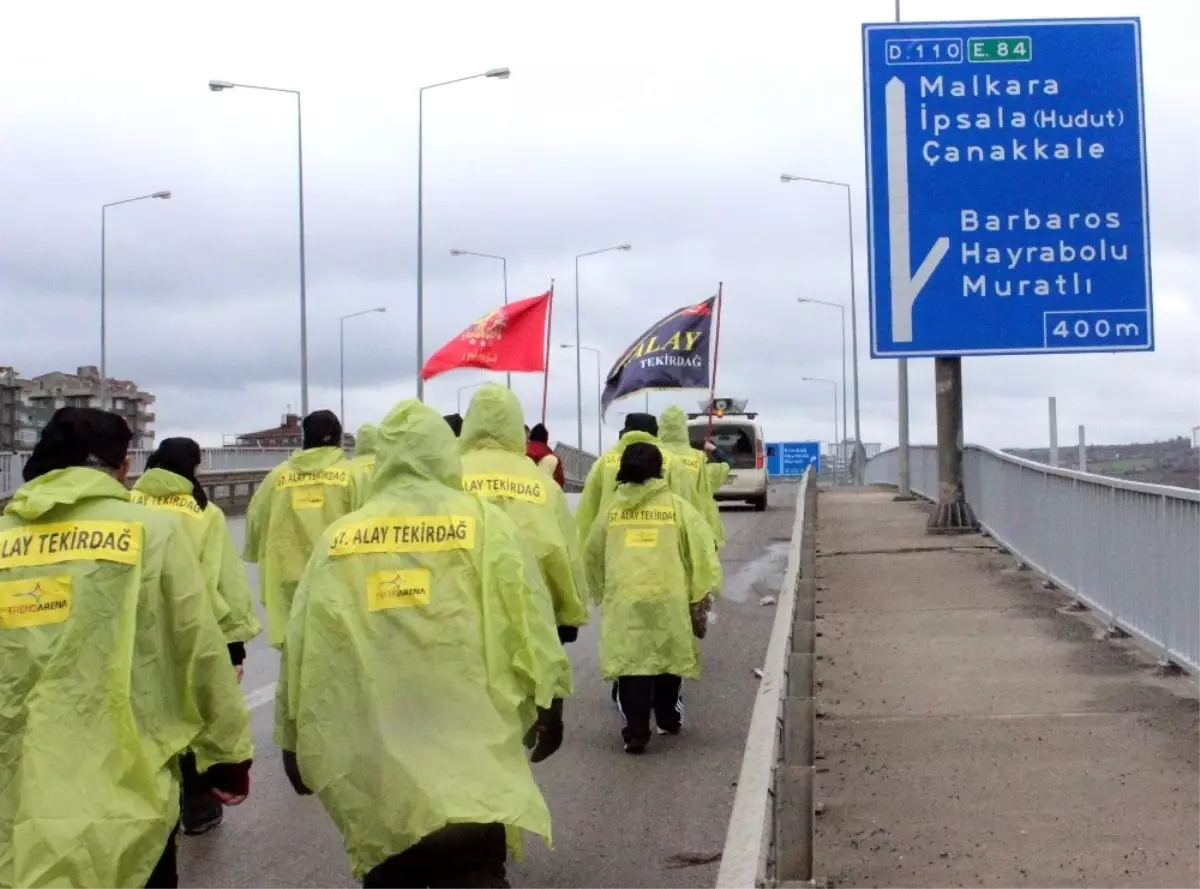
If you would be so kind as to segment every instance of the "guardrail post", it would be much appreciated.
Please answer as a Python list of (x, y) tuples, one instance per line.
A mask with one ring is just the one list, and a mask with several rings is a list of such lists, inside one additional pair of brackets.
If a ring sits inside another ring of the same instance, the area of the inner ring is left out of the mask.
[(789, 656), (789, 667), (787, 681), (787, 695), (791, 698), (801, 698), (808, 699), (813, 697), (815, 657), (814, 653), (794, 652)]
[(812, 879), (813, 861), (812, 839), (813, 835), (814, 773), (811, 767), (786, 765), (779, 768), (777, 778), (776, 815), (777, 882), (806, 882)]
[(793, 631), (792, 654), (815, 654), (815, 638), (816, 634), (814, 622), (795, 619), (793, 625)]
[(796, 596), (796, 620), (810, 622), (815, 621), (815, 603), (816, 581), (815, 577), (805, 577), (798, 582)]

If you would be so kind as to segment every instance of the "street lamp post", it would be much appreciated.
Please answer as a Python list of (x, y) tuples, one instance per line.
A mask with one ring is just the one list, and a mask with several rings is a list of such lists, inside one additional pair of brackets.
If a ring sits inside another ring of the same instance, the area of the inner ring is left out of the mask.
[(345, 315), (340, 317), (339, 356), (340, 404), (339, 418), (345, 428), (346, 425), (344, 390), (344, 324), (347, 319), (373, 313), (386, 313), (386, 307), (377, 307)]
[(577, 446), (582, 452), (583, 444), (582, 380), (581, 359), (582, 350), (581, 345), (580, 310), (579, 275), (579, 260), (582, 258), (612, 251), (628, 251), (632, 248), (630, 244), (622, 244), (578, 254), (575, 258), (575, 325), (576, 367), (577, 397)]
[(583, 351), (593, 352), (596, 357), (596, 366), (598, 385), (597, 424), (597, 458), (603, 454), (602, 434), (603, 418), (603, 406), (602, 402), (604, 385), (602, 366), (601, 350), (595, 347), (583, 346), (576, 347), (571, 344), (561, 344), (560, 347), (568, 349), (577, 348)]
[[(838, 409), (837, 390), (838, 386), (836, 381), (823, 378), (803, 377), (802, 375), (801, 380), (807, 382), (825, 383), (832, 385), (833, 395), (833, 417), (834, 435), (836, 441), (837, 435)], [(834, 474), (834, 478), (835, 484), (840, 474), (840, 470), (835, 457)]]
[[(861, 486), (863, 482), (864, 462), (858, 458), (858, 450), (862, 447), (859, 384), (859, 365), (858, 352), (856, 278), (855, 271), (852, 187), (847, 183), (784, 174), (780, 177), (782, 182), (804, 182), (835, 186), (846, 189), (846, 198), (848, 229), (852, 352), (854, 409), (855, 449), (855, 484)], [(843, 438), (845, 435), (845, 426), (843, 422)]]
[(424, 86), (419, 89), (418, 102), (418, 187), (417, 254), (416, 375), (417, 399), (423, 401), (424, 395), (424, 381), (421, 374), (424, 362), (423, 313), (423, 109), (424, 91), (480, 78), (507, 79), (511, 73), (508, 67), (490, 69), (484, 72)]
[[(842, 438), (846, 438), (847, 422), (847, 381), (846, 348), (845, 309), (841, 304), (820, 300), (800, 297), (797, 302), (804, 304), (812, 304), (835, 308), (839, 310), (841, 314), (842, 369), (842, 401), (841, 406)], [(837, 451), (839, 462), (842, 454), (842, 442), (839, 441)], [(857, 441), (854, 448), (857, 450)], [(857, 462), (857, 456), (853, 459)]]
[(457, 393), (457, 411), (459, 415), (462, 415), (462, 402), (461, 404), (462, 393), (471, 389), (485, 385), (489, 381), (482, 381), (482, 382), (471, 384), (458, 388)]
[(171, 190), (162, 190), (149, 194), (113, 202), (102, 205), (101, 250), (100, 342), (100, 410), (108, 410), (108, 384), (106, 356), (106, 212), (109, 207), (150, 199), (171, 199)]
[(305, 232), (303, 154), (301, 95), (299, 90), (243, 84), (220, 80), (209, 80), (209, 89), (215, 92), (236, 88), (249, 89), (294, 95), (296, 100), (297, 122), (298, 191), (299, 223), (300, 318), (301, 382), (301, 414), (306, 417), (309, 410), (307, 356), (307, 318)]
[[(506, 258), (502, 256), (458, 249), (450, 249), (451, 256), (471, 256), (499, 260), (502, 264), (503, 286), (503, 305), (508, 306), (507, 267), (507, 263)], [(506, 372), (506, 385), (511, 390), (511, 372)]]

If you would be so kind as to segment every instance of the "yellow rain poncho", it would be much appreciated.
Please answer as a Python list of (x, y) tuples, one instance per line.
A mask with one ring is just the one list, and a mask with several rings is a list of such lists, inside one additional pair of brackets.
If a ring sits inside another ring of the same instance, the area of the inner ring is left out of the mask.
[(378, 431), (376, 426), (368, 423), (359, 427), (355, 437), (355, 457), (349, 461), (357, 476), (358, 490), (358, 500), (355, 507), (360, 506), (368, 499), (375, 466)]
[(202, 510), (192, 494), (191, 482), (173, 472), (159, 468), (146, 470), (134, 485), (130, 501), (181, 516), (181, 525), (199, 557), (214, 613), (227, 643), (246, 642), (257, 636), (262, 629), (254, 608), (251, 590), (246, 571), (228, 531), (224, 512), (210, 501)]
[(624, 433), (615, 445), (594, 462), (590, 470), (575, 514), (576, 524), (581, 541), (586, 541), (597, 518), (605, 513), (616, 492), (616, 478), (624, 450), (628, 445), (638, 442), (650, 443), (658, 447), (663, 457), (663, 472), (671, 491), (691, 501), (693, 495), (688, 479), (678, 470), (673, 454), (663, 446), (662, 440), (643, 431), (632, 431)]
[(701, 671), (699, 647), (693, 634), (690, 606), (721, 587), (723, 573), (707, 523), (685, 498), (672, 494), (662, 478), (638, 485), (620, 484), (604, 518), (596, 523), (585, 547), (590, 587), (600, 607), (600, 665), (603, 678), (671, 673), (686, 678), (699, 678)]
[(251, 500), (247, 514), (244, 561), (260, 565), (260, 592), (266, 613), (270, 644), (278, 649), (283, 643), (295, 590), (315, 545), (330, 524), (356, 507), (360, 503), (359, 478), (339, 447), (319, 447), (295, 452), (288, 461), (270, 472)]
[(718, 491), (730, 474), (731, 470), (731, 466), (723, 462), (709, 462), (706, 466), (710, 489), (714, 495)]
[(83, 467), (52, 471), (22, 486), (0, 519), (0, 786), (0, 887), (67, 886), (144, 886), (179, 818), (180, 787), (175, 757), (190, 747), (202, 772), (215, 763), (240, 763), (253, 757), (248, 715), (212, 610), (199, 563), (176, 517), (129, 503), (129, 492), (110, 475)]
[(723, 547), (725, 542), (723, 523), (709, 481), (709, 475), (706, 468), (707, 454), (691, 446), (688, 430), (686, 413), (679, 406), (672, 406), (663, 411), (659, 421), (659, 436), (664, 450), (672, 455), (674, 468), (686, 478), (691, 496), (689, 500), (708, 522), (718, 548)]
[(367, 506), (334, 523), (323, 536), (298, 591), (286, 641), (286, 668), (278, 694), (287, 702), (275, 734), (281, 748), (295, 751), (303, 782), (317, 795), (341, 832), (356, 878), (449, 823), (504, 823), (512, 846), (519, 849), (519, 828), (550, 839), (550, 816), (525, 756), (521, 740), (541, 709), (571, 692), (571, 669), (556, 632), (549, 596), (513, 522), (496, 507), (462, 491), (461, 467), (453, 432), (440, 415), (415, 400), (404, 401), (381, 423), (375, 483)]
[(517, 397), (506, 387), (490, 384), (481, 388), (472, 400), (464, 421), (459, 444), (462, 454), (463, 489), (493, 503), (514, 521), (524, 542), (532, 549), (551, 596), (557, 625), (581, 627), (588, 621), (586, 579), (581, 548), (567, 499), (556, 483), (526, 457), (523, 414)]

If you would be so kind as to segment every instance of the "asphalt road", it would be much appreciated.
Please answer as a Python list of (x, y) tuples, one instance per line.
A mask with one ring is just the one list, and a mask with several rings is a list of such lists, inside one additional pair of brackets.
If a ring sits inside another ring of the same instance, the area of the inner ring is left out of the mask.
[[(595, 887), (704, 886), (715, 882), (757, 680), (752, 671), (761, 664), (775, 608), (758, 604), (761, 597), (778, 595), (792, 523), (795, 487), (779, 486), (765, 514), (734, 506), (722, 509), (729, 542), (723, 552), (726, 586), (703, 647), (705, 676), (684, 686), (686, 722), (680, 737), (654, 737), (644, 756), (632, 758), (621, 750), (619, 717), (610, 699), (610, 686), (599, 677), (595, 625), (586, 628), (568, 649), (575, 670), (576, 694), (565, 703), (566, 740), (556, 755), (533, 768), (553, 815), (554, 850), (528, 838), (524, 862), (510, 862), (509, 873), (513, 886)], [(296, 797), (282, 772), (278, 750), (272, 739), (273, 697), (278, 658), (260, 635), (249, 647), (244, 686), (251, 711), (256, 750), (251, 799), (227, 812), (224, 825), (204, 837), (182, 837), (180, 853), (181, 886), (354, 887), (339, 836), (317, 799)], [(240, 539), (244, 522), (232, 518), (231, 531)]]

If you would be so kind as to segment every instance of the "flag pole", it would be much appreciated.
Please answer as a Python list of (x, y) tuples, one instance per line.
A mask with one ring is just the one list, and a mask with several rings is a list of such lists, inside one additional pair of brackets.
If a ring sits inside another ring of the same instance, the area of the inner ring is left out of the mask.
[(547, 312), (545, 348), (543, 399), (541, 415), (541, 423), (545, 424), (547, 412), (549, 372), (550, 366), (551, 342), (554, 289), (554, 279), (552, 278), (550, 283), (549, 296), (549, 302)]
[(716, 328), (712, 366), (710, 393), (710, 399), (708, 407), (708, 421), (705, 441), (710, 441), (713, 422), (713, 407), (717, 378), (723, 297), (723, 282), (719, 282), (716, 304)]

